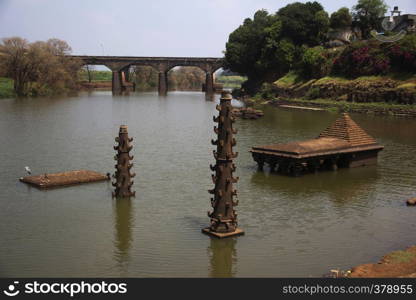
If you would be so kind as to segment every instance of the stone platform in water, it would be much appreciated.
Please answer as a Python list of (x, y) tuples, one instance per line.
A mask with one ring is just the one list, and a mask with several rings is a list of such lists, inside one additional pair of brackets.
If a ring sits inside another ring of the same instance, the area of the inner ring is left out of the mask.
[(223, 238), (234, 236), (244, 235), (244, 231), (242, 229), (238, 228), (236, 228), (236, 230), (232, 232), (226, 233), (221, 233), (213, 231), (212, 231), (209, 227), (207, 228), (202, 229), (202, 232), (208, 235), (210, 235), (220, 239)]
[(88, 170), (77, 170), (73, 171), (69, 171), (59, 173), (45, 174), (33, 176), (28, 176), (18, 179), (22, 182), (30, 184), (35, 186), (39, 188), (46, 188), (64, 186), (85, 183), (95, 182), (100, 181), (109, 180), (109, 177), (104, 174)]
[(265, 163), (270, 164), (270, 170), (289, 175), (298, 176), (304, 173), (330, 169), (334, 170), (345, 167), (355, 167), (373, 165), (377, 163), (378, 152), (385, 148), (378, 144), (375, 139), (370, 136), (352, 120), (348, 114), (345, 113), (316, 138), (308, 140), (281, 144), (275, 144), (253, 147), (251, 151), (254, 160), (258, 163), (259, 169), (262, 169)]

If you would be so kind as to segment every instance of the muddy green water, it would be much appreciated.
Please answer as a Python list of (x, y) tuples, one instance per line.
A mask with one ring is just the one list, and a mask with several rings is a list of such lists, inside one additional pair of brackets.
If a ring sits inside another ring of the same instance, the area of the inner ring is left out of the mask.
[[(336, 113), (292, 110), (265, 107), (265, 117), (256, 121), (238, 120), (235, 125), (238, 130), (236, 151), (241, 152), (236, 161), (240, 204), (237, 208), (240, 226), (246, 231), (246, 235), (234, 239), (214, 240), (199, 231), (209, 223), (206, 213), (210, 208), (208, 189), (212, 188), (209, 165), (214, 162), (210, 140), (214, 138), (212, 116), (217, 113), (214, 102), (207, 102), (201, 92), (170, 92), (167, 97), (159, 97), (153, 93), (143, 93), (122, 97), (112, 97), (109, 92), (96, 92), (75, 97), (50, 99), (46, 98), (19, 100), (7, 99), (0, 102), (0, 276), (45, 277), (63, 276), (128, 277), (300, 277), (319, 276), (335, 268), (347, 269), (358, 264), (375, 261), (387, 252), (416, 244), (416, 209), (405, 206), (405, 200), (416, 195), (416, 120), (362, 115), (352, 115), (353, 119), (386, 147), (380, 154), (378, 166), (314, 174), (294, 178), (258, 171), (248, 151), (253, 145), (290, 141), (315, 137), (336, 119)], [(90, 169), (105, 173), (114, 171), (113, 144), (120, 124), (127, 124), (134, 141), (134, 164), (136, 199), (118, 201), (111, 199), (111, 185), (107, 182), (82, 185), (42, 191), (19, 182), (18, 178), (25, 175), (24, 167), (29, 166), (35, 174), (77, 169)]]

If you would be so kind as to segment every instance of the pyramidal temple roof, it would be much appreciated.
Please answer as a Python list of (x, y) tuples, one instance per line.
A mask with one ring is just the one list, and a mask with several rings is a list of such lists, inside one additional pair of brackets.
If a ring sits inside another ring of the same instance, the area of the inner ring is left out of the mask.
[(376, 140), (369, 135), (360, 127), (355, 123), (347, 113), (343, 113), (334, 123), (322, 132), (319, 136), (319, 138), (329, 137), (341, 139), (346, 141), (352, 146), (360, 146), (373, 144), (377, 144)]
[(326, 155), (353, 153), (359, 151), (370, 151), (374, 150), (379, 151), (383, 149), (384, 147), (376, 142), (376, 140), (369, 135), (353, 121), (347, 113), (343, 113), (334, 123), (325, 130), (316, 138), (308, 140), (291, 142), (283, 144), (277, 144), (258, 146), (253, 147), (251, 151), (253, 153), (257, 153), (277, 156), (280, 157), (301, 158), (314, 157)]

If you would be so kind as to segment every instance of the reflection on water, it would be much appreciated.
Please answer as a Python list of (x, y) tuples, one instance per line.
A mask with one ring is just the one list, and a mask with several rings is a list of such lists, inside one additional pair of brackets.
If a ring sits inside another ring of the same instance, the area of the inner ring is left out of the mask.
[(276, 192), (283, 192), (287, 195), (294, 197), (301, 195), (308, 195), (308, 197), (327, 195), (335, 202), (341, 204), (343, 203), (351, 205), (351, 200), (362, 201), (362, 196), (368, 194), (374, 188), (374, 184), (379, 177), (376, 166), (345, 169), (340, 169), (336, 171), (325, 171), (314, 174), (306, 174), (300, 177), (294, 177), (282, 175), (274, 172), (269, 172), (267, 168), (263, 171), (252, 172), (251, 181), (252, 183), (262, 189), (269, 189)]
[(210, 261), (210, 269), (209, 277), (234, 277), (236, 273), (237, 257), (237, 253), (236, 248), (237, 240), (236, 238), (220, 239), (210, 238), (210, 246), (207, 248)]
[(132, 227), (133, 219), (132, 208), (132, 203), (131, 198), (127, 197), (125, 198), (116, 198), (114, 201), (114, 214), (115, 218), (114, 222), (115, 228), (115, 237), (114, 241), (115, 247), (115, 258), (118, 263), (121, 270), (123, 270), (127, 268), (129, 260), (129, 250), (131, 245), (133, 241), (132, 236)]

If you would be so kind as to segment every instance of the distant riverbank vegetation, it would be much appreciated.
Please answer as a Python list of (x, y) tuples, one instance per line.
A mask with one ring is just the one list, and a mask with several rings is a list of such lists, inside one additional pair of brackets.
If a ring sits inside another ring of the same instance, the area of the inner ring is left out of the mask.
[[(257, 94), (257, 98), (302, 97), (309, 99), (316, 99), (331, 94), (322, 89), (324, 83), (317, 80), (328, 78), (332, 83), (331, 88), (338, 89), (338, 93), (344, 93), (343, 98), (347, 97), (345, 87), (352, 88), (351, 84), (361, 83), (371, 78), (382, 83), (389, 77), (395, 82), (389, 88), (409, 88), (405, 93), (414, 94), (416, 86), (416, 34), (410, 30), (402, 39), (395, 42), (383, 43), (374, 38), (370, 33), (373, 30), (380, 30), (381, 17), (388, 11), (384, 0), (358, 0), (357, 4), (350, 10), (344, 7), (329, 15), (318, 2), (292, 3), (271, 14), (264, 10), (257, 11), (252, 19), (248, 18), (229, 36), (225, 53), (225, 67), (248, 78), (233, 94), (241, 96)], [(403, 97), (400, 93), (399, 98), (409, 99), (407, 94)], [(341, 87), (337, 86), (340, 82), (345, 83)], [(292, 88), (292, 94), (288, 89)]]
[[(199, 67), (177, 67), (168, 72), (168, 85), (170, 90), (196, 90), (200, 91), (202, 86), (205, 82), (205, 73)], [(134, 66), (130, 68), (129, 79), (130, 81), (135, 83), (136, 89), (138, 91), (148, 91), (157, 90), (158, 86), (158, 72), (153, 68), (149, 66)], [(79, 73), (79, 81), (92, 82), (111, 81), (112, 77), (112, 72), (110, 71), (95, 70), (89, 66), (88, 68), (84, 67)], [(218, 71), (219, 75), (215, 76), (215, 82), (222, 84), (224, 88), (232, 89), (241, 87), (241, 85), (247, 78), (245, 77), (221, 71)]]
[(64, 41), (56, 39), (50, 39), (45, 42), (41, 41), (30, 43), (26, 40), (18, 37), (3, 38), (0, 43), (0, 77), (7, 78), (13, 81), (13, 92), (10, 91), (10, 81), (2, 79), (0, 83), (0, 97), (17, 96), (33, 96), (66, 93), (77, 89), (77, 74), (81, 64), (75, 59), (64, 57), (72, 52), (70, 46)]
[(10, 98), (15, 96), (15, 93), (13, 87), (13, 80), (6, 78), (1, 78), (0, 76), (0, 98)]

